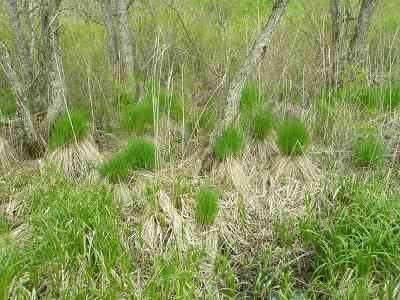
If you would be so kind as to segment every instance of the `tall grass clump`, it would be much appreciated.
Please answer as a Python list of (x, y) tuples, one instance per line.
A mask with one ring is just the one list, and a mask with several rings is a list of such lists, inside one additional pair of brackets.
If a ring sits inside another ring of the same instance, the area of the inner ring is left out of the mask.
[(238, 127), (231, 126), (226, 128), (223, 132), (217, 139), (214, 145), (214, 153), (217, 159), (222, 160), (226, 158), (231, 155), (237, 155), (241, 153), (243, 149), (244, 145), (244, 134), (242, 130)]
[(125, 106), (122, 112), (121, 127), (125, 130), (139, 134), (142, 134), (145, 130), (153, 128), (154, 116), (153, 109), (153, 105), (151, 101), (143, 101), (136, 104)]
[(181, 98), (161, 87), (161, 88), (154, 90), (149, 90), (148, 94), (144, 98), (140, 103), (128, 103), (122, 107), (122, 114), (121, 125), (122, 129), (140, 134), (147, 130), (152, 129), (154, 124), (154, 117), (157, 113), (159, 117), (167, 117), (180, 123), (184, 118), (184, 102)]
[(352, 158), (353, 164), (357, 167), (368, 167), (373, 168), (382, 167), (384, 164), (385, 147), (383, 143), (372, 134), (368, 134), (367, 136), (361, 137), (354, 140), (352, 147)]
[(0, 89), (0, 127), (2, 127), (7, 119), (9, 118), (16, 113), (17, 109), (16, 104), (16, 102), (11, 92), (7, 89)]
[(255, 113), (255, 114), (250, 124), (250, 131), (252, 135), (256, 140), (260, 141), (264, 139), (272, 132), (274, 125), (275, 119), (273, 113), (267, 110), (260, 110)]
[(58, 117), (51, 129), (49, 139), (49, 148), (51, 152), (58, 148), (62, 146), (81, 141), (88, 137), (90, 129), (90, 125), (89, 124), (90, 118), (88, 110), (84, 107), (78, 107), (70, 110), (70, 115), (67, 112)]
[(305, 125), (301, 120), (295, 119), (285, 119), (280, 125), (278, 129), (278, 134), (277, 143), (282, 154), (289, 156), (295, 156), (303, 154), (306, 151), (310, 144), (310, 136), (308, 131)]
[[(47, 180), (43, 180), (42, 184), (38, 183), (38, 187), (29, 198), (28, 208), (29, 214), (29, 223), (31, 230), (23, 250), (26, 261), (24, 265), (24, 271), (29, 281), (26, 287), (37, 291), (40, 298), (78, 298), (82, 293), (106, 297), (110, 290), (121, 288), (113, 275), (116, 271), (118, 274), (127, 273), (131, 270), (131, 262), (129, 262), (129, 254), (122, 243), (125, 233), (119, 217), (119, 210), (116, 206), (112, 196), (104, 186), (93, 185), (77, 187), (60, 179), (49, 188)], [(50, 289), (41, 289), (44, 284), (51, 287)]]
[(380, 108), (381, 107), (382, 99), (382, 90), (378, 88), (372, 87), (366, 87), (368, 88), (364, 88), (360, 89), (356, 97), (356, 100), (359, 105), (363, 108), (369, 110), (375, 110)]
[[(398, 284), (398, 271), (400, 267), (400, 250), (398, 246), (400, 242), (400, 194), (390, 196), (384, 191), (380, 191), (369, 184), (355, 182), (350, 185), (342, 186), (336, 200), (335, 207), (321, 215), (308, 215), (300, 224), (300, 237), (307, 250), (312, 254), (310, 262), (311, 272), (311, 283), (316, 286), (321, 292), (338, 293), (337, 295), (331, 294), (332, 298), (339, 299), (375, 299), (377, 294), (372, 297), (359, 298), (355, 297), (348, 298), (339, 293), (346, 292), (343, 279), (345, 278), (351, 293), (360, 292), (355, 289), (354, 282), (368, 283), (369, 288), (375, 289), (372, 293), (379, 293), (383, 291), (389, 281)], [(386, 182), (380, 182), (380, 186), (386, 186)]]
[(136, 139), (130, 141), (126, 147), (119, 152), (113, 155), (110, 160), (99, 167), (99, 171), (102, 176), (106, 178), (112, 183), (118, 183), (127, 179), (131, 171), (139, 169), (154, 169), (156, 160), (156, 150), (154, 144), (144, 139)]
[(192, 119), (188, 121), (187, 126), (189, 133), (196, 132), (201, 129), (205, 130), (207, 132), (211, 131), (215, 126), (217, 121), (217, 115), (215, 111), (211, 108), (209, 108), (192, 117)]
[(400, 106), (400, 84), (398, 84), (390, 89), (386, 89), (383, 96), (383, 104), (384, 108), (389, 110), (397, 108)]
[(196, 221), (201, 225), (211, 225), (214, 221), (217, 216), (218, 212), (219, 198), (219, 193), (215, 187), (209, 184), (206, 184), (201, 187), (196, 196), (196, 204), (195, 211)]
[(253, 112), (265, 99), (266, 97), (266, 93), (263, 88), (258, 81), (248, 81), (245, 85), (242, 91), (240, 99), (240, 109), (241, 113), (246, 114)]

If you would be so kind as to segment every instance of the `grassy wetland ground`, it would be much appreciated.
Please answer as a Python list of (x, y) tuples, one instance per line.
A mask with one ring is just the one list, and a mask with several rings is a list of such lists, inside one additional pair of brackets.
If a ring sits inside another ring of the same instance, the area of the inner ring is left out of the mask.
[[(13, 146), (15, 137), (9, 129), (15, 117), (15, 100), (4, 74), (0, 76), (0, 299), (400, 299), (400, 11), (396, 0), (379, 1), (368, 34), (368, 49), (362, 64), (348, 64), (342, 70), (340, 88), (329, 88), (330, 36), (329, 0), (292, 1), (261, 65), (248, 81), (241, 95), (240, 118), (235, 126), (228, 127), (211, 147), (216, 161), (207, 173), (200, 172), (202, 154), (211, 132), (218, 122), (232, 71), (236, 71), (260, 32), (271, 9), (272, 1), (176, 0), (174, 10), (163, 1), (137, 1), (130, 13), (130, 25), (134, 39), (134, 55), (140, 71), (126, 80), (116, 80), (107, 68), (107, 44), (104, 26), (95, 21), (96, 15), (89, 17), (67, 7), (61, 17), (60, 38), (69, 108), (53, 125), (45, 154), (34, 159), (25, 157)], [(0, 3), (0, 36), (15, 50), (6, 7)], [(357, 13), (358, 1), (351, 1)]]

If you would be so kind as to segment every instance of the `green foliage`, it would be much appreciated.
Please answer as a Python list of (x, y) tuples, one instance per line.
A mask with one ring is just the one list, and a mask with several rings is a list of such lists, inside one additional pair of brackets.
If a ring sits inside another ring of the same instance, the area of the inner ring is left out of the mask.
[(325, 96), (319, 97), (315, 99), (313, 107), (315, 111), (315, 122), (313, 128), (315, 133), (319, 136), (323, 138), (327, 138), (331, 133), (330, 129), (334, 126), (337, 116), (336, 106), (339, 99), (335, 95), (331, 95), (332, 99), (328, 98), (330, 96)]
[(137, 169), (153, 169), (155, 166), (156, 157), (155, 148), (154, 144), (144, 139), (135, 139), (130, 141), (126, 147), (119, 152), (113, 155), (110, 160), (104, 163), (99, 169), (100, 174), (111, 182), (113, 183), (117, 183), (121, 181), (127, 180), (130, 172)]
[(254, 110), (258, 108), (260, 104), (264, 102), (266, 97), (266, 93), (257, 81), (248, 81), (244, 87), (241, 94), (240, 103), (240, 111), (245, 114), (253, 112)]
[(389, 110), (397, 108), (400, 106), (400, 85), (396, 85), (390, 89), (386, 89), (383, 96), (383, 104), (384, 108)]
[(121, 96), (121, 100), (123, 105), (122, 109), (121, 124), (122, 129), (140, 134), (142, 134), (145, 130), (152, 129), (154, 124), (154, 117), (157, 112), (159, 117), (168, 117), (178, 122), (182, 122), (184, 115), (184, 102), (181, 98), (161, 87), (161, 88), (155, 90), (149, 88), (149, 92), (140, 103), (133, 103), (131, 93)]
[(122, 109), (126, 108), (128, 106), (133, 105), (135, 98), (134, 92), (131, 90), (127, 88), (121, 88), (119, 91), (119, 96), (118, 94), (120, 104)]
[(85, 107), (75, 107), (70, 110), (70, 114), (65, 113), (58, 117), (54, 123), (50, 132), (49, 143), (49, 148), (51, 152), (58, 148), (62, 146), (67, 145), (76, 141), (80, 141), (86, 138), (89, 134), (90, 127), (89, 122), (90, 117), (88, 111)]
[(202, 129), (208, 132), (209, 132), (215, 127), (217, 120), (216, 112), (211, 108), (209, 108), (199, 113), (198, 116), (195, 116), (194, 119), (189, 121), (187, 126), (188, 130), (189, 133), (195, 132), (196, 134), (196, 129)]
[[(11, 291), (13, 281), (22, 282), (18, 289), (34, 292), (39, 298), (51, 298), (74, 299), (79, 298), (82, 293), (91, 298), (95, 295), (106, 298), (111, 291), (120, 294), (122, 287), (112, 274), (127, 274), (132, 271), (129, 252), (124, 248), (123, 241), (125, 232), (119, 218), (119, 211), (114, 202), (112, 196), (104, 186), (93, 185), (76, 187), (58, 178), (52, 186), (48, 186), (48, 178), (44, 178), (35, 186), (39, 187), (28, 197), (27, 209), (29, 217), (29, 230), (26, 234), (23, 246), (11, 246), (4, 254), (0, 249), (0, 267), (2, 274), (0, 281), (0, 290), (3, 295), (7, 295), (7, 291)], [(41, 289), (43, 285), (51, 286), (49, 289)]]
[(194, 299), (198, 298), (201, 287), (201, 264), (204, 260), (205, 254), (201, 251), (190, 249), (187, 254), (183, 256), (178, 253), (173, 253), (171, 257), (156, 257), (154, 261), (154, 268), (152, 277), (145, 288), (144, 294), (142, 298), (147, 299)]
[(363, 137), (358, 138), (353, 142), (352, 149), (352, 159), (355, 166), (360, 167), (368, 167), (372, 168), (383, 167), (384, 163), (385, 148), (381, 141), (379, 141), (374, 135), (370, 134)]
[(0, 235), (4, 233), (6, 233), (10, 231), (11, 227), (11, 225), (8, 219), (4, 216), (0, 215)]
[(196, 220), (199, 224), (204, 225), (211, 225), (214, 221), (217, 216), (219, 208), (219, 193), (216, 188), (208, 184), (201, 187), (196, 196), (196, 205), (195, 210)]
[(160, 112), (174, 120), (178, 122), (182, 122), (184, 115), (184, 102), (182, 98), (170, 92), (164, 88), (161, 87), (158, 91), (158, 94), (155, 94), (155, 98), (158, 99), (158, 103)]
[(238, 280), (236, 275), (228, 259), (225, 255), (218, 255), (215, 260), (214, 265), (214, 271), (216, 275), (223, 283), (226, 287), (223, 290), (224, 293), (233, 298), (234, 298), (235, 295), (238, 289)]
[(241, 153), (243, 149), (244, 145), (244, 134), (241, 128), (235, 127), (228, 127), (223, 131), (222, 135), (218, 137), (214, 145), (214, 153), (217, 159), (222, 160), (226, 158), (231, 155), (237, 155)]
[(258, 110), (255, 114), (250, 124), (250, 131), (252, 135), (255, 139), (260, 141), (266, 138), (272, 131), (274, 126), (275, 120), (274, 116), (272, 112), (267, 110)]
[(293, 119), (285, 119), (280, 125), (278, 129), (278, 136), (277, 143), (282, 154), (289, 156), (294, 155), (300, 155), (305, 152), (310, 144), (310, 137), (307, 128), (301, 120)]
[(142, 102), (132, 105), (125, 107), (122, 112), (121, 127), (126, 130), (141, 134), (148, 129), (152, 129), (154, 120), (153, 105), (151, 101), (142, 101)]
[(382, 93), (381, 89), (369, 87), (371, 88), (366, 88), (360, 89), (356, 98), (357, 101), (360, 106), (365, 109), (370, 110), (375, 110), (380, 108), (381, 106), (381, 101)]
[[(376, 290), (381, 292), (391, 279), (397, 282), (398, 271), (400, 266), (400, 250), (398, 246), (400, 239), (400, 195), (389, 196), (385, 191), (380, 191), (369, 184), (354, 182), (350, 184), (346, 180), (339, 190), (335, 207), (321, 215), (309, 215), (300, 223), (300, 237), (307, 250), (313, 254), (310, 262), (312, 277), (311, 281), (319, 287), (325, 287), (335, 294), (341, 292), (344, 276), (350, 284), (348, 293), (352, 295), (362, 295), (361, 290), (369, 295), (365, 297), (346, 297), (338, 295), (336, 299), (371, 299), (369, 290), (372, 286), (366, 283), (374, 282)], [(381, 181), (380, 186), (386, 186), (385, 182)]]
[(7, 89), (0, 89), (0, 127), (3, 125), (6, 120), (7, 119), (11, 116), (16, 113), (16, 103), (15, 98), (11, 90)]

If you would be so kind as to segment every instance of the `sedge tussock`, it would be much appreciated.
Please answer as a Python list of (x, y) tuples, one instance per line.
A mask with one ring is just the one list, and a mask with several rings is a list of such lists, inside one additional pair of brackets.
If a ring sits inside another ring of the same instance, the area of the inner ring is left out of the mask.
[(272, 168), (271, 175), (271, 182), (275, 183), (290, 177), (306, 183), (319, 181), (321, 174), (321, 172), (315, 164), (306, 156), (291, 157), (287, 157), (281, 156), (277, 160)]
[(48, 153), (47, 160), (49, 165), (57, 170), (62, 171), (69, 179), (76, 180), (87, 177), (93, 169), (102, 162), (103, 158), (94, 144), (90, 139), (86, 139), (77, 143), (69, 144), (57, 149), (49, 154)]

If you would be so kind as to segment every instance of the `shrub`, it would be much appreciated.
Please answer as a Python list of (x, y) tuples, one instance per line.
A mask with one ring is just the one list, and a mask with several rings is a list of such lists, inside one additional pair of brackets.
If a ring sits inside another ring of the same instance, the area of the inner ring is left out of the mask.
[(196, 205), (195, 210), (196, 220), (199, 224), (204, 225), (211, 225), (214, 221), (218, 213), (218, 204), (219, 194), (216, 188), (208, 184), (202, 186), (198, 192), (196, 196)]
[(214, 145), (214, 153), (218, 160), (223, 160), (230, 155), (236, 155), (240, 154), (243, 148), (244, 144), (244, 133), (240, 128), (236, 127), (228, 127), (223, 131), (222, 135), (218, 137)]
[(273, 128), (274, 124), (274, 116), (271, 111), (264, 110), (260, 110), (256, 112), (254, 117), (250, 125), (250, 130), (254, 138), (258, 140), (262, 140), (266, 138), (271, 132)]
[(355, 166), (360, 167), (369, 167), (374, 168), (383, 166), (384, 162), (385, 146), (373, 135), (369, 135), (358, 139), (353, 142), (352, 151), (352, 159)]
[(308, 147), (310, 143), (310, 137), (307, 129), (303, 122), (299, 120), (295, 119), (286, 119), (281, 124), (278, 129), (278, 138), (277, 143), (282, 154), (290, 156), (291, 155), (301, 155)]
[(88, 136), (90, 128), (89, 125), (89, 114), (87, 109), (83, 107), (71, 109), (69, 116), (67, 113), (62, 114), (54, 123), (50, 132), (49, 143), (49, 149), (52, 151), (59, 147), (75, 142), (75, 140), (80, 141), (84, 139)]
[(248, 81), (244, 87), (241, 94), (240, 103), (240, 111), (245, 114), (253, 112), (258, 106), (262, 103), (266, 96), (266, 92), (264, 91), (262, 87), (259, 86), (259, 82), (255, 81)]
[(130, 171), (138, 169), (153, 169), (155, 166), (156, 157), (154, 144), (143, 139), (137, 139), (130, 141), (126, 148), (117, 153), (108, 161), (103, 164), (99, 169), (100, 174), (104, 177), (108, 178), (111, 183), (117, 183), (127, 179)]

